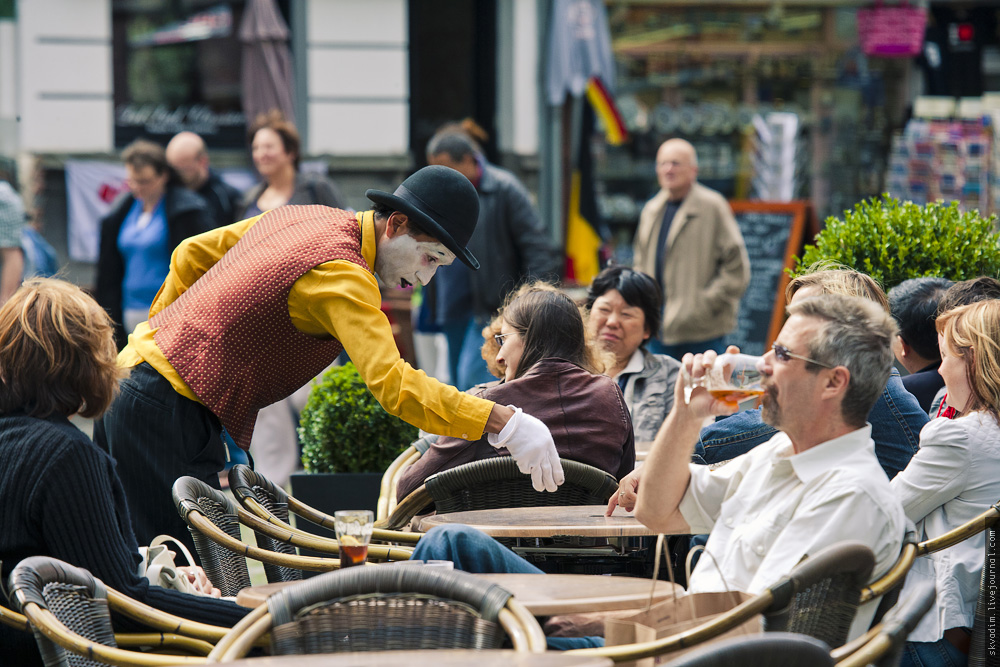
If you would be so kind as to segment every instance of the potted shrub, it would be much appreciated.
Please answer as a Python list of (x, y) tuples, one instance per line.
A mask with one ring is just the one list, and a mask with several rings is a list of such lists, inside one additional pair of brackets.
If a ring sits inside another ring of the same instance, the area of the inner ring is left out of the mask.
[(327, 513), (340, 509), (376, 509), (380, 480), (385, 469), (418, 435), (417, 429), (385, 411), (372, 395), (352, 363), (329, 369), (314, 385), (300, 416), (299, 437), (302, 444), (302, 461), (306, 472), (291, 475), (292, 492), (298, 499)]
[(797, 275), (816, 262), (833, 261), (865, 273), (879, 281), (887, 291), (906, 279), (928, 276), (938, 276), (957, 281), (985, 275), (997, 276), (1000, 269), (1000, 235), (997, 231), (995, 216), (984, 218), (977, 211), (961, 212), (956, 203), (939, 202), (921, 205), (884, 196), (857, 203), (853, 210), (845, 211), (843, 218), (829, 217), (823, 230), (815, 237), (813, 245), (807, 245), (792, 274)]

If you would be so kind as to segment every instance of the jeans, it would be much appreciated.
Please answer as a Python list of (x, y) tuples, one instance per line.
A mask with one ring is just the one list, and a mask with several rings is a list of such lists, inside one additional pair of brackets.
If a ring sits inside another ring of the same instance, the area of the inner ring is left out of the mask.
[(654, 354), (666, 354), (680, 361), (684, 354), (688, 352), (695, 354), (704, 352), (707, 350), (713, 350), (719, 353), (723, 353), (726, 348), (726, 344), (725, 337), (719, 337), (708, 340), (695, 342), (689, 342), (673, 344), (665, 344), (654, 338), (650, 338), (647, 344), (647, 349)]
[(905, 642), (900, 667), (965, 667), (968, 663), (968, 656), (960, 652), (952, 643), (945, 639), (941, 639), (935, 642)]
[(478, 317), (470, 317), (461, 320), (444, 324), (440, 327), (448, 340), (448, 359), (452, 382), (459, 390), (464, 391), (478, 384), (497, 380), (490, 372), (480, 352), (484, 341), (482, 330), (489, 321)]
[(134, 531), (139, 545), (149, 544), (157, 535), (168, 534), (180, 540), (194, 553), (194, 545), (186, 524), (177, 511), (172, 499), (172, 485), (180, 476), (192, 476), (219, 490), (218, 472), (225, 466), (225, 450), (220, 436), (221, 426), (217, 418), (204, 406), (177, 393), (166, 379), (145, 362), (132, 369), (131, 375), (121, 382), (119, 394), (108, 411), (94, 425), (94, 442), (114, 458), (124, 488)]
[[(904, 389), (897, 370), (893, 369), (886, 386), (867, 417), (871, 424), (876, 456), (890, 480), (904, 468), (919, 447), (919, 432), (928, 420), (927, 414), (922, 411), (915, 397)], [(700, 439), (695, 448), (695, 454), (709, 464), (725, 461), (743, 454), (771, 438), (778, 431), (762, 421), (760, 408), (726, 417), (702, 429)]]
[[(420, 539), (412, 555), (413, 560), (451, 560), (456, 569), (472, 573), (507, 573), (544, 574), (541, 570), (528, 562), (481, 531), (461, 525), (435, 527)], [(564, 650), (604, 646), (603, 637), (584, 637), (578, 638), (554, 637), (546, 639), (551, 650)]]

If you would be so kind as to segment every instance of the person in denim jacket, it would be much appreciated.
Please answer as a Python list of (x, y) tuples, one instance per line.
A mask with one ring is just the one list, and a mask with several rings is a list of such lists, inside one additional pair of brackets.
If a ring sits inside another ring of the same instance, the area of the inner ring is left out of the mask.
[[(885, 388), (868, 416), (877, 457), (890, 480), (904, 468), (918, 448), (920, 430), (929, 419), (914, 396), (904, 388), (897, 370), (893, 369)], [(754, 410), (741, 412), (721, 420), (702, 429), (695, 451), (708, 464), (722, 463), (743, 454), (771, 438), (777, 430), (762, 422), (760, 408)], [(786, 300), (791, 303), (798, 298), (820, 294), (843, 294), (871, 299), (889, 311), (887, 297), (875, 281), (867, 275), (848, 269), (819, 270), (797, 277), (790, 282), (786, 291)]]
[(589, 329), (595, 345), (605, 354), (605, 374), (614, 379), (621, 389), (631, 415), (636, 443), (651, 443), (673, 404), (673, 390), (680, 367), (679, 361), (667, 355), (654, 354), (646, 349), (646, 343), (659, 329), (663, 305), (659, 287), (654, 279), (646, 274), (624, 266), (608, 266), (594, 279), (584, 305)]

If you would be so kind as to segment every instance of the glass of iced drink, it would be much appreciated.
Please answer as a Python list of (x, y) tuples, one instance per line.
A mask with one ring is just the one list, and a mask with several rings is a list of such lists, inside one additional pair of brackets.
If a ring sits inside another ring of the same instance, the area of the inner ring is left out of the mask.
[(340, 567), (344, 568), (364, 564), (367, 559), (368, 547), (373, 530), (374, 514), (369, 510), (341, 510), (334, 513), (336, 535), (340, 545)]

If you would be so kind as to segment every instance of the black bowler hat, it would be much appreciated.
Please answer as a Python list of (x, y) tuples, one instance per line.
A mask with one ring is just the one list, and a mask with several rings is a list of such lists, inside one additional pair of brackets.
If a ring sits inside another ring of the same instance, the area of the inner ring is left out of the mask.
[(479, 269), (479, 262), (466, 247), (477, 225), (479, 212), (479, 200), (477, 192), (469, 180), (458, 171), (444, 166), (426, 166), (410, 176), (392, 194), (370, 188), (365, 195), (375, 203), (382, 204), (407, 215), (419, 230), (433, 237), (445, 246), (472, 269)]

